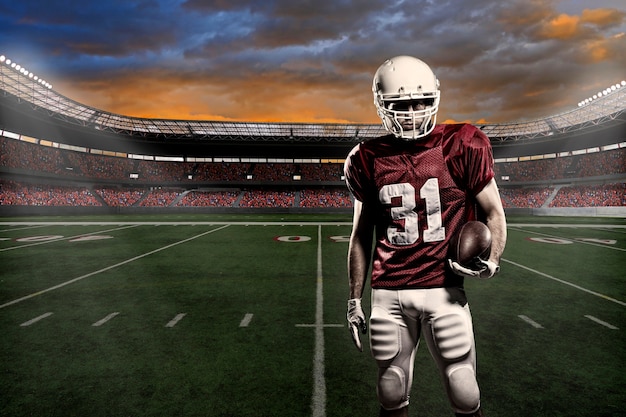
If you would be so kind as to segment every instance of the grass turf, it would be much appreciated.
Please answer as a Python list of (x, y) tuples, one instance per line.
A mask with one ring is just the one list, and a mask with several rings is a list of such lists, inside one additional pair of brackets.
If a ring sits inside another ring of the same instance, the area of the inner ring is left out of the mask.
[[(376, 415), (378, 407), (375, 397), (375, 367), (366, 343), (362, 355), (353, 347), (344, 324), (347, 287), (345, 259), (350, 216), (121, 216), (105, 217), (0, 219), (0, 252), (0, 325), (3, 336), (0, 345), (0, 416), (302, 416), (313, 415), (316, 332), (314, 326), (317, 306), (318, 230), (322, 233), (321, 256), (323, 294), (325, 415), (331, 416)], [(625, 276), (626, 230), (602, 225), (624, 225), (623, 219), (547, 218), (510, 218), (509, 239), (500, 276), (490, 281), (466, 281), (476, 331), (480, 380), (485, 411), (490, 416), (613, 416), (625, 409)], [(435, 368), (424, 344), (418, 351), (411, 414), (429, 417), (452, 415)], [(49, 311), (54, 314), (29, 326), (20, 325)], [(275, 239), (279, 236), (303, 236), (311, 239), (287, 242)], [(619, 328), (612, 330), (585, 317), (590, 315)], [(100, 327), (92, 324), (112, 313), (120, 313)], [(173, 328), (164, 326), (178, 314), (186, 314)], [(87, 234), (111, 238), (72, 241)], [(536, 329), (518, 316), (524, 315), (543, 327)], [(56, 240), (33, 241), (32, 236), (57, 236)], [(248, 326), (239, 327), (246, 314), (254, 314)], [(580, 228), (554, 227), (550, 224), (580, 224)], [(56, 224), (26, 225), (42, 220)], [(76, 221), (102, 224), (66, 225)], [(118, 222), (156, 222), (122, 225)], [(157, 225), (159, 221), (184, 223)], [(522, 226), (544, 222), (546, 226)], [(572, 243), (556, 244), (558, 238)]]

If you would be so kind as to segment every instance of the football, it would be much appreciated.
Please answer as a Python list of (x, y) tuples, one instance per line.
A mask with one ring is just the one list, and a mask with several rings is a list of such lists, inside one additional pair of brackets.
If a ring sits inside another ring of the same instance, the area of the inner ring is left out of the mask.
[(458, 233), (451, 239), (449, 249), (449, 257), (453, 260), (457, 262), (462, 266), (472, 269), (476, 269), (476, 258), (480, 258), (487, 261), (490, 253), (492, 240), (489, 228), (483, 223), (479, 221), (470, 221), (462, 225)]

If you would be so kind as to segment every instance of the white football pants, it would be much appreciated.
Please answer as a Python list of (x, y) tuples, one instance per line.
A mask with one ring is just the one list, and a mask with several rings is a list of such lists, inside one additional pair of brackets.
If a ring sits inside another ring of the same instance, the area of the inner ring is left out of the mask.
[(426, 341), (428, 348), (440, 371), (452, 407), (456, 413), (474, 413), (480, 406), (480, 394), (476, 378), (475, 348), (471, 314), (464, 290), (460, 288), (429, 288), (396, 290), (372, 289), (372, 309), (370, 319), (370, 344), (373, 356), (377, 362), (379, 369), (377, 392), (379, 400), (383, 408), (390, 410), (402, 408), (408, 405), (413, 378), (413, 369), (415, 353), (418, 347), (420, 336)]

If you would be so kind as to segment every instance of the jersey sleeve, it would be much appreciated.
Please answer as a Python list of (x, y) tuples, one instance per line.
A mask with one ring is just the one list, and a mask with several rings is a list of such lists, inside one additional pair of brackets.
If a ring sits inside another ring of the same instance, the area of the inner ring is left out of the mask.
[(470, 195), (477, 195), (494, 177), (494, 162), (492, 148), (489, 138), (480, 130), (474, 126), (467, 124), (450, 137), (446, 144), (449, 150), (447, 153), (448, 157), (448, 165), (452, 175), (456, 182), (463, 188), (469, 191)]
[(367, 157), (368, 154), (362, 142), (353, 148), (346, 158), (344, 166), (344, 174), (347, 187), (357, 200), (364, 202), (371, 198), (372, 192), (376, 188), (373, 184), (373, 173)]

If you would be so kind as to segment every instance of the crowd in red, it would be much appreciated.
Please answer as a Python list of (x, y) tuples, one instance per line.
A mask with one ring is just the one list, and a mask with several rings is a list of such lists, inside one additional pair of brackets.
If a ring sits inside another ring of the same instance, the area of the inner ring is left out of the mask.
[(507, 208), (513, 207), (536, 208), (541, 207), (552, 193), (553, 189), (549, 187), (527, 187), (525, 188), (500, 188), (500, 192), (504, 207)]
[(181, 206), (196, 207), (200, 206), (207, 207), (233, 207), (239, 193), (230, 191), (214, 191), (208, 192), (192, 191), (183, 196), (183, 197), (177, 204), (177, 206)]
[(103, 204), (97, 200), (93, 193), (87, 187), (63, 186), (37, 185), (0, 180), (0, 205), (17, 205), (40, 206), (102, 206)]
[[(304, 189), (297, 191), (250, 190), (244, 191), (191, 191), (185, 194), (182, 190), (93, 188), (69, 186), (56, 186), (24, 183), (2, 180), (0, 184), (0, 205), (71, 206), (99, 206), (122, 207), (138, 206), (147, 207), (166, 207), (170, 206), (189, 207), (292, 207), (313, 208), (326, 207), (341, 208), (352, 207), (352, 202), (349, 192), (345, 189)], [(626, 206), (626, 183), (613, 184), (561, 187), (547, 207), (581, 207)], [(503, 204), (505, 208), (538, 208), (544, 206), (556, 189), (552, 187), (532, 187), (513, 189), (501, 188)]]
[(165, 207), (169, 206), (182, 194), (182, 190), (177, 191), (160, 189), (146, 192), (143, 196), (139, 201), (139, 206), (146, 207)]
[(258, 208), (268, 207), (283, 208), (295, 207), (296, 192), (290, 191), (278, 191), (264, 190), (260, 190), (252, 190), (244, 191), (241, 199), (239, 203), (239, 207)]
[(143, 195), (143, 191), (136, 189), (119, 189), (107, 187), (102, 188), (95, 188), (94, 190), (104, 201), (109, 206), (130, 206), (136, 203)]
[(246, 180), (249, 175), (252, 180), (269, 181), (292, 181), (294, 175), (299, 175), (301, 180), (314, 181), (341, 181), (342, 164), (242, 163), (214, 162), (186, 162), (152, 161), (86, 153), (44, 146), (0, 137), (0, 167), (15, 168), (70, 177), (104, 180), (127, 181), (131, 174), (136, 174), (139, 182), (174, 183), (221, 182)]
[(347, 189), (337, 189), (333, 190), (319, 189), (304, 189), (301, 193), (300, 207), (314, 208), (321, 207), (332, 207), (337, 208), (352, 207), (352, 202), (350, 194)]
[[(301, 187), (297, 190), (274, 190), (259, 187), (238, 191), (216, 191), (188, 190), (192, 183), (201, 182), (225, 183), (235, 181), (242, 183), (249, 175), (255, 181), (270, 182), (274, 181), (295, 183), (294, 174), (301, 180), (319, 182), (341, 182), (342, 163), (223, 163), (150, 161), (99, 155), (61, 149), (0, 137), (0, 169), (18, 170), (58, 180), (69, 179), (89, 179), (93, 186), (53, 186), (24, 181), (17, 182), (5, 180), (0, 181), (0, 205), (101, 206), (122, 207), (133, 206), (154, 207), (179, 206), (198, 207), (352, 207), (352, 199), (346, 188), (337, 185), (320, 187)], [(507, 175), (510, 180), (500, 186), (504, 207), (538, 208), (543, 206), (558, 207), (626, 206), (625, 185), (622, 181), (611, 184), (564, 187), (538, 186), (516, 187), (515, 183), (589, 177), (626, 173), (626, 148), (565, 157), (517, 162), (498, 163), (495, 168), (497, 180)], [(137, 173), (140, 180), (135, 187), (102, 186), (97, 183), (103, 180), (128, 183), (130, 173)], [(154, 187), (154, 183), (175, 183), (178, 188)]]
[(626, 206), (626, 184), (620, 183), (618, 184), (596, 185), (585, 186), (565, 187), (561, 188), (553, 200), (550, 202), (549, 207), (583, 207)]
[(626, 148), (622, 148), (608, 151), (547, 159), (499, 163), (494, 166), (497, 177), (508, 176), (510, 182), (537, 181), (548, 181), (557, 179), (582, 178), (609, 174), (626, 173)]
[[(132, 188), (91, 188), (85, 187), (40, 185), (4, 180), (0, 180), (0, 205), (55, 206), (98, 206), (121, 207), (139, 206), (144, 207), (166, 207), (170, 206), (185, 207), (287, 207), (352, 207), (348, 191), (344, 189), (306, 189), (295, 191), (265, 190), (227, 191), (208, 191), (194, 190), (187, 192), (183, 190)], [(295, 203), (299, 196), (301, 200), (299, 204)]]
[[(595, 207), (626, 206), (626, 183), (609, 183), (611, 184), (591, 185), (581, 185), (562, 187), (529, 187), (513, 189), (501, 188), (500, 191), (504, 207), (509, 208), (513, 207), (518, 208), (562, 207)], [(549, 199), (554, 194), (553, 198)]]

